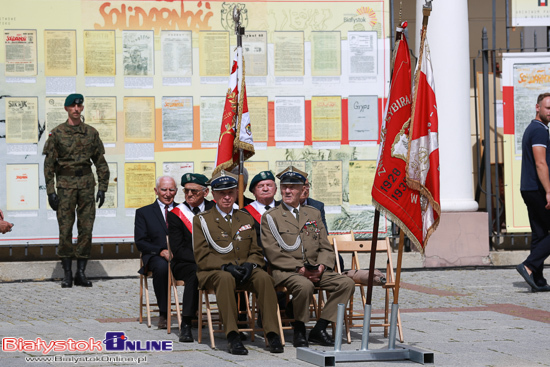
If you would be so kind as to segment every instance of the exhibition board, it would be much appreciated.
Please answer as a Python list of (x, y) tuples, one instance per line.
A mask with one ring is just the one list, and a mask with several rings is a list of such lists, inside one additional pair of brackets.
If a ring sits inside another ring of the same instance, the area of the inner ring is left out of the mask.
[[(98, 210), (94, 228), (94, 242), (132, 242), (135, 209), (154, 201), (154, 178), (163, 174), (172, 175), (178, 183), (182, 174), (188, 172), (210, 173), (213, 168), (230, 68), (236, 41), (231, 13), (235, 4), (240, 7), (246, 32), (243, 41), (247, 90), (256, 155), (245, 163), (252, 173), (265, 169), (275, 172), (293, 162), (310, 174), (312, 185), (311, 196), (327, 204), (327, 221), (331, 232), (353, 231), (367, 236), (372, 231), (373, 209), (370, 197), (385, 97), (389, 88), (390, 47), (389, 40), (389, 1), (247, 1), (236, 3), (217, 1), (129, 1), (62, 0), (54, 2), (24, 0), (3, 5), (4, 14), (0, 22), (4, 37), (0, 61), (2, 93), (0, 104), (0, 152), (0, 171), (6, 172), (0, 195), (0, 206), (9, 221), (15, 223), (14, 231), (0, 238), (0, 245), (57, 243), (56, 213), (48, 207), (43, 172), (43, 147), (50, 131), (66, 119), (63, 103), (66, 95), (75, 92), (85, 95), (84, 120), (97, 129), (104, 143), (111, 174), (105, 206)], [(381, 230), (386, 233), (389, 223), (383, 219)]]

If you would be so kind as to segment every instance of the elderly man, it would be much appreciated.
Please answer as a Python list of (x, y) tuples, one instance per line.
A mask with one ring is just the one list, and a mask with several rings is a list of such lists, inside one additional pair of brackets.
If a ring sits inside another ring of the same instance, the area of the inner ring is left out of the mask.
[(196, 312), (198, 307), (198, 282), (196, 274), (197, 268), (194, 256), (192, 238), (193, 224), (193, 218), (197, 214), (213, 207), (214, 203), (205, 199), (209, 192), (207, 185), (208, 178), (202, 174), (190, 173), (182, 175), (181, 182), (185, 196), (185, 202), (180, 204), (168, 214), (168, 218), (170, 245), (173, 255), (171, 262), (173, 274), (176, 279), (185, 281), (182, 304), (182, 321), (179, 342), (193, 342), (193, 337), (191, 332), (192, 318), (196, 316)]
[(335, 344), (326, 331), (329, 322), (336, 322), (338, 303), (347, 303), (354, 291), (355, 284), (352, 279), (334, 272), (335, 254), (327, 238), (327, 233), (319, 211), (313, 207), (300, 205), (300, 197), (305, 189), (306, 173), (290, 166), (276, 176), (281, 180), (280, 187), (283, 199), (282, 204), (265, 212), (262, 218), (261, 235), (265, 253), (272, 268), (272, 275), (276, 285), (283, 285), (291, 292), (294, 318), (294, 331), (293, 346), (298, 347), (308, 347), (308, 341), (305, 336), (305, 325), (309, 320), (309, 304), (316, 285), (331, 293), (324, 307), (320, 318), (309, 335), (309, 342), (318, 343), (324, 346), (331, 346)]
[[(49, 204), (53, 210), (57, 212), (57, 218), (59, 230), (59, 241), (58, 254), (64, 270), (64, 277), (61, 284), (62, 288), (68, 288), (73, 286), (72, 265), (72, 257), (77, 258), (77, 269), (74, 279), (74, 286), (92, 287), (92, 283), (85, 277), (85, 269), (92, 249), (92, 234), (96, 211), (94, 199), (94, 194), (96, 182), (91, 168), (92, 164), (96, 167), (98, 182), (98, 189), (96, 199), (99, 209), (103, 205), (110, 175), (108, 165), (104, 157), (105, 149), (98, 132), (95, 128), (85, 123), (82, 114), (84, 107), (84, 97), (80, 94), (71, 94), (65, 98), (64, 109), (69, 114), (66, 122), (52, 129), (43, 149), (44, 158), (44, 173)], [(73, 228), (75, 220), (75, 210), (77, 219), (78, 239), (76, 246), (72, 244)]]
[(242, 209), (254, 217), (255, 222), (254, 222), (257, 235), (258, 244), (263, 248), (261, 241), (260, 230), (261, 218), (264, 212), (280, 204), (273, 199), (277, 191), (277, 187), (275, 182), (275, 178), (271, 171), (262, 171), (255, 176), (252, 180), (249, 189), (257, 199)]
[(160, 314), (158, 324), (159, 329), (167, 329), (167, 322), (166, 318), (168, 310), (167, 298), (168, 292), (168, 268), (170, 259), (166, 241), (166, 237), (168, 234), (168, 226), (167, 217), (169, 212), (178, 204), (174, 202), (174, 198), (177, 192), (176, 184), (173, 178), (168, 176), (163, 176), (158, 178), (154, 189), (157, 199), (151, 204), (143, 207), (136, 210), (135, 218), (134, 237), (135, 242), (138, 249), (142, 255), (143, 266), (138, 272), (145, 275), (150, 270), (153, 274), (153, 284)]
[(256, 293), (260, 309), (263, 315), (263, 323), (271, 353), (282, 353), (284, 349), (280, 340), (277, 313), (277, 301), (271, 277), (261, 268), (264, 264), (261, 248), (258, 246), (253, 225), (253, 218), (245, 212), (232, 209), (237, 196), (237, 176), (222, 170), (209, 181), (217, 206), (195, 216), (193, 220), (193, 236), (194, 252), (198, 270), (199, 287), (214, 290), (223, 322), (231, 354), (244, 355), (249, 354), (239, 336), (237, 324), (237, 305), (235, 301), (235, 289), (242, 289)]

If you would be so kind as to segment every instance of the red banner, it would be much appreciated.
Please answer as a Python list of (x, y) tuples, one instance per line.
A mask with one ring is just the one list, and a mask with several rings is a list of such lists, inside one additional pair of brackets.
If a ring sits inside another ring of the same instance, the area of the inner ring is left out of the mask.
[(245, 160), (254, 155), (254, 150), (252, 134), (247, 103), (244, 67), (244, 60), (242, 54), (242, 48), (239, 46), (235, 52), (224, 109), (215, 165), (214, 174), (223, 169), (229, 171), (239, 164), (239, 150), (243, 149)]
[[(407, 157), (409, 128), (412, 101), (411, 90), (411, 68), (408, 45), (405, 37), (402, 33), (396, 49), (389, 97), (387, 102), (385, 116), (382, 124), (380, 138), (380, 147), (376, 172), (372, 190), (373, 205), (402, 229), (416, 246), (421, 250), (422, 228), (422, 220), (420, 206), (420, 197), (419, 192), (409, 188), (406, 183), (406, 161)], [(403, 31), (399, 27), (398, 32)]]
[(410, 139), (407, 168), (407, 183), (411, 188), (419, 191), (421, 195), (422, 234), (421, 241), (422, 249), (426, 246), (430, 236), (438, 226), (441, 214), (440, 203), (440, 171), (438, 136), (438, 119), (434, 80), (428, 43), (424, 34), (417, 70), (415, 74), (415, 92), (413, 100), (413, 116), (410, 128)]

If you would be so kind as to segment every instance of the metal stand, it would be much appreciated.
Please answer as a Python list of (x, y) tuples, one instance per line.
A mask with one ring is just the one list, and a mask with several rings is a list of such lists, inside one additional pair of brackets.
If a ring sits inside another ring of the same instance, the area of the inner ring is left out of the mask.
[(336, 362), (358, 362), (375, 361), (408, 360), (423, 364), (430, 363), (434, 363), (434, 356), (433, 352), (429, 352), (421, 349), (403, 344), (395, 345), (395, 329), (396, 328), (398, 304), (392, 304), (392, 313), (390, 329), (388, 349), (368, 350), (368, 339), (370, 322), (371, 310), (371, 305), (365, 305), (365, 314), (364, 318), (361, 350), (347, 351), (341, 351), (342, 340), (343, 324), (345, 309), (345, 304), (339, 304), (338, 309), (334, 351), (318, 351), (303, 347), (297, 348), (296, 358), (318, 366), (335, 366)]

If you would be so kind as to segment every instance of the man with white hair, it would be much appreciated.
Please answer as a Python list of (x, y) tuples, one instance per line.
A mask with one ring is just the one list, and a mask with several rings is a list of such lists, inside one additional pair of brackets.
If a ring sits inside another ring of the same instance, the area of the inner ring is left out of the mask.
[(181, 177), (181, 182), (185, 195), (185, 202), (180, 204), (168, 214), (169, 236), (172, 255), (171, 265), (174, 277), (178, 280), (184, 280), (185, 286), (183, 294), (181, 316), (182, 314), (181, 330), (179, 340), (181, 342), (192, 342), (194, 341), (191, 331), (192, 320), (196, 315), (199, 300), (198, 293), (198, 282), (196, 274), (197, 268), (194, 256), (192, 238), (193, 222), (194, 216), (203, 211), (211, 209), (215, 205), (212, 201), (206, 200), (209, 190), (207, 184), (208, 178), (202, 174), (192, 173), (186, 173)]
[(143, 207), (136, 210), (135, 218), (134, 237), (135, 242), (138, 249), (142, 254), (143, 267), (139, 270), (139, 274), (147, 274), (148, 271), (152, 271), (154, 291), (156, 296), (160, 314), (158, 324), (159, 329), (167, 329), (167, 322), (166, 318), (168, 310), (167, 300), (168, 290), (168, 268), (170, 259), (166, 241), (166, 237), (168, 234), (168, 224), (167, 219), (168, 213), (178, 204), (174, 202), (174, 198), (177, 192), (176, 182), (171, 176), (163, 176), (158, 178), (154, 189), (157, 199), (151, 204)]

